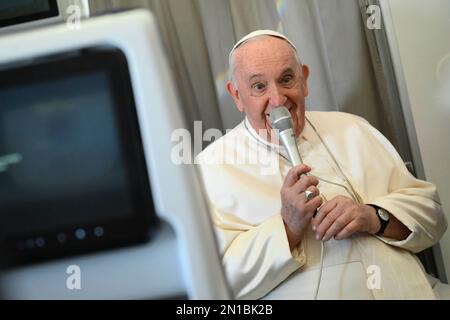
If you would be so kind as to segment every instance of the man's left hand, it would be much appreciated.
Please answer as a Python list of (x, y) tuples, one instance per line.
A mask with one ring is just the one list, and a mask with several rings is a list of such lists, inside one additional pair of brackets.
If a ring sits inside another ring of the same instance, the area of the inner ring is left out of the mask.
[(313, 229), (316, 233), (316, 239), (319, 240), (327, 241), (333, 237), (337, 240), (341, 240), (349, 237), (357, 232), (367, 232), (374, 235), (380, 228), (380, 222), (373, 207), (366, 205), (357, 203), (353, 200), (344, 196), (336, 196), (336, 197), (322, 205), (316, 216), (312, 221)]

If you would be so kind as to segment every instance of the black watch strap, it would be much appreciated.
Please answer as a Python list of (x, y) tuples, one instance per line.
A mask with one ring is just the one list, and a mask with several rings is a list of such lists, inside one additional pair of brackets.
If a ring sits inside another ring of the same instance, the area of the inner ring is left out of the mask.
[(376, 214), (380, 222), (381, 227), (380, 228), (378, 232), (375, 234), (379, 235), (383, 235), (386, 228), (389, 223), (389, 213), (385, 210), (375, 205), (370, 205), (376, 210)]

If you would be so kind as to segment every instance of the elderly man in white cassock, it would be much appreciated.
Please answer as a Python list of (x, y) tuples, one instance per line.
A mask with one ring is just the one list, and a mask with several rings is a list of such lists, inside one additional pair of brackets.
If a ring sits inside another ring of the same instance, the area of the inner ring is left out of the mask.
[[(225, 271), (236, 298), (249, 299), (433, 299), (437, 297), (435, 288), (445, 286), (425, 273), (420, 262), (414, 254), (435, 244), (442, 236), (447, 226), (434, 185), (414, 178), (408, 171), (399, 155), (386, 138), (362, 118), (349, 114), (337, 112), (305, 112), (305, 99), (308, 95), (308, 67), (301, 63), (296, 47), (283, 35), (269, 30), (259, 30), (248, 35), (239, 41), (230, 53), (230, 69), (233, 77), (226, 87), (237, 108), (246, 115), (245, 120), (231, 131), (204, 150), (197, 158), (210, 202), (212, 216), (222, 255)], [(273, 110), (283, 106), (289, 110), (295, 132), (297, 146), (303, 163), (293, 167), (287, 151), (273, 130), (270, 115)]]

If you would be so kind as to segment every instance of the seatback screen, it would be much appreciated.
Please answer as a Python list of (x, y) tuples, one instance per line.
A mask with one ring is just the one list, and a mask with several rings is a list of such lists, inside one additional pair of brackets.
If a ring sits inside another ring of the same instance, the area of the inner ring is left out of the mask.
[(27, 22), (58, 16), (59, 14), (56, 0), (15, 0), (11, 1), (0, 1), (0, 27), (4, 27)]
[(146, 228), (154, 216), (154, 211), (131, 83), (124, 55), (117, 51), (94, 51), (81, 52), (75, 56), (50, 58), (47, 62), (0, 71), (0, 218), (4, 227), (3, 233), (9, 240), (11, 249), (37, 256), (42, 252), (94, 247), (98, 244), (106, 244), (110, 241), (119, 244), (127, 239), (145, 236)]

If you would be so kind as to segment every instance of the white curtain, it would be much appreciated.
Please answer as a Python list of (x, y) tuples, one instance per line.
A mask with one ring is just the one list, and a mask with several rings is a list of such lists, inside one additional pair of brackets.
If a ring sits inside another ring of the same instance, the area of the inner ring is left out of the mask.
[(294, 42), (299, 49), (302, 61), (310, 67), (311, 75), (309, 80), (310, 94), (307, 104), (310, 110), (340, 110), (364, 116), (376, 126), (380, 123), (376, 106), (378, 102), (376, 85), (372, 76), (370, 61), (358, 4), (352, 0), (330, 1), (295, 0), (198, 0), (206, 37), (222, 114), (226, 127), (232, 127), (243, 117), (235, 113), (231, 116), (231, 100), (227, 98), (224, 86), (225, 76), (228, 70), (228, 53), (235, 41), (249, 32), (261, 28), (273, 29), (284, 33)]
[(277, 30), (287, 35), (298, 46), (303, 62), (310, 67), (311, 74), (309, 79), (310, 95), (307, 101), (307, 109), (312, 110), (339, 110), (363, 116), (382, 132), (398, 147), (398, 140), (391, 126), (385, 125), (385, 113), (381, 112), (378, 92), (357, 0), (317, 1), (313, 0), (115, 0), (91, 0), (91, 12), (102, 12), (125, 7), (144, 6), (151, 9), (157, 17), (178, 86), (178, 90), (190, 124), (196, 120), (203, 120), (203, 129), (214, 128), (225, 129), (232, 128), (243, 119), (243, 115), (237, 111), (226, 91), (225, 84), (229, 77), (228, 70), (228, 53), (236, 41), (244, 35), (256, 29), (264, 28)]
[(223, 122), (219, 111), (218, 100), (212, 77), (208, 51), (206, 45), (206, 41), (203, 35), (203, 29), (196, 0), (90, 0), (90, 8), (93, 15), (99, 15), (114, 11), (135, 8), (147, 8), (153, 12), (158, 22), (167, 55), (177, 87), (172, 90), (178, 96), (186, 116), (186, 127), (193, 133), (194, 121), (202, 121), (203, 131), (213, 127), (223, 130)]

